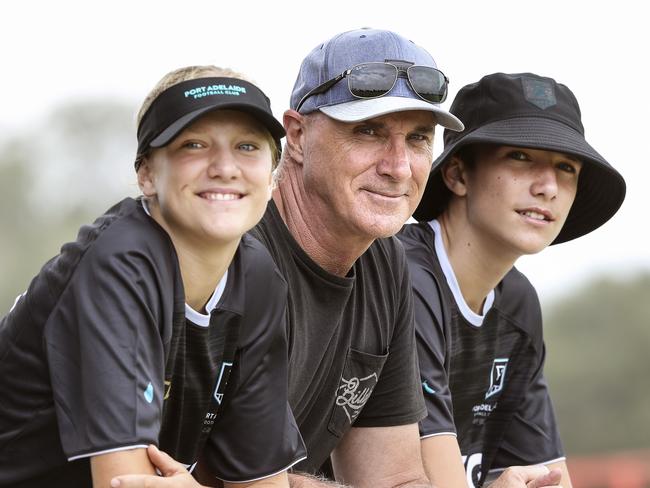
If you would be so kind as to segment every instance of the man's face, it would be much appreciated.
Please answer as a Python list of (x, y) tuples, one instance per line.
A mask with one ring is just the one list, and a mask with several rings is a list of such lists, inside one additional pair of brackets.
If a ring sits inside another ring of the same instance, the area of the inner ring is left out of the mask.
[(313, 114), (306, 123), (303, 142), (303, 180), (312, 211), (317, 212), (319, 220), (333, 232), (341, 232), (340, 236), (368, 239), (390, 236), (397, 232), (416, 208), (426, 184), (432, 161), (432, 150), (435, 122), (434, 115), (426, 111), (409, 111), (395, 113), (356, 123), (342, 123), (319, 113)]

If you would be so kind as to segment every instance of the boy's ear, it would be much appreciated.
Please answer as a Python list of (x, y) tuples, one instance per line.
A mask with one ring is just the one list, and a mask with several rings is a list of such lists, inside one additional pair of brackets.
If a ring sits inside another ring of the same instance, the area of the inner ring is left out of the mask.
[(444, 182), (448, 189), (454, 194), (458, 196), (465, 196), (467, 191), (466, 182), (466, 168), (464, 162), (456, 156), (453, 156), (443, 167), (441, 171), (441, 175)]
[(156, 192), (154, 178), (154, 174), (151, 167), (151, 162), (148, 157), (144, 157), (137, 172), (137, 176), (138, 184), (142, 193), (146, 197), (151, 197), (156, 195)]

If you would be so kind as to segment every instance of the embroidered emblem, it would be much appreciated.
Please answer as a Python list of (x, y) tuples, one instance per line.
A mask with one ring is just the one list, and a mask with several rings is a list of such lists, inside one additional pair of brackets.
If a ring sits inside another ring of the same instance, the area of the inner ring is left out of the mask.
[[(218, 404), (221, 404), (227, 384), (227, 380), (228, 374), (233, 363), (231, 362), (224, 362), (222, 365), (216, 385), (214, 392), (214, 397)], [(226, 380), (222, 382), (226, 377)]]
[(494, 359), (491, 370), (490, 379), (490, 386), (487, 391), (485, 395), (486, 399), (500, 392), (503, 388), (505, 381), (505, 376), (508, 362), (509, 358), (497, 358), (499, 359)]
[(350, 422), (352, 424), (371, 395), (375, 385), (376, 385), (379, 377), (374, 373), (370, 375), (362, 378), (353, 377), (348, 380), (342, 378), (341, 383), (337, 391), (338, 395), (336, 399), (336, 405), (342, 407)]
[(541, 109), (545, 109), (549, 107), (553, 106), (557, 103), (552, 83), (549, 81), (523, 77), (522, 82), (525, 99)]

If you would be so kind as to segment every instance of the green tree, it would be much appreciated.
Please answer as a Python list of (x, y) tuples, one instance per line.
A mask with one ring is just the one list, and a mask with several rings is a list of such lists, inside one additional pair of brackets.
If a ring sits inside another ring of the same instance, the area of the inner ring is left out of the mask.
[(90, 222), (119, 199), (137, 194), (132, 161), (135, 153), (135, 133), (132, 114), (134, 110), (131, 105), (121, 101), (101, 100), (87, 100), (59, 106), (39, 124), (4, 141), (0, 146), (0, 249), (0, 316), (6, 313), (17, 296), (26, 289), (31, 279), (48, 259), (57, 254), (62, 244), (74, 239), (79, 226)]
[(650, 447), (650, 391), (648, 377), (650, 370), (650, 273), (624, 279), (600, 278), (549, 307), (545, 319), (545, 335), (548, 352), (546, 372), (552, 392), (564, 443), (568, 453), (578, 454)]

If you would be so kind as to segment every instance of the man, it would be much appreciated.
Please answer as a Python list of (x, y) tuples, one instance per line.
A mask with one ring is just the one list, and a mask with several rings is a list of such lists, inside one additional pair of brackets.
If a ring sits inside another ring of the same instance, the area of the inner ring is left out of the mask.
[[(273, 199), (266, 214), (254, 233), (268, 248), (289, 285), (288, 334), (290, 353), (289, 393), (291, 406), (307, 447), (308, 459), (296, 467), (301, 471), (315, 474), (330, 457), (337, 481), (354, 486), (382, 487), (403, 486), (431, 486), (422, 466), (417, 423), (425, 413), (416, 364), (412, 301), (408, 271), (403, 248), (393, 236), (416, 208), (425, 186), (432, 159), (434, 128), (437, 123), (451, 130), (463, 130), (462, 122), (439, 107), (446, 95), (448, 81), (428, 52), (393, 32), (365, 29), (341, 33), (316, 48), (304, 59), (291, 96), (291, 108), (283, 116), (287, 137)], [(152, 448), (153, 459), (166, 475), (188, 476)], [(291, 475), (292, 486), (333, 486), (328, 482), (301, 475)], [(549, 470), (531, 470), (511, 473), (523, 483)], [(122, 477), (124, 487), (139, 486)]]

